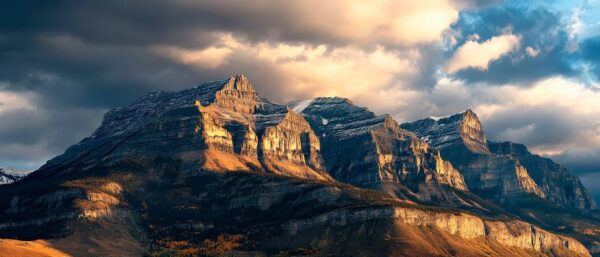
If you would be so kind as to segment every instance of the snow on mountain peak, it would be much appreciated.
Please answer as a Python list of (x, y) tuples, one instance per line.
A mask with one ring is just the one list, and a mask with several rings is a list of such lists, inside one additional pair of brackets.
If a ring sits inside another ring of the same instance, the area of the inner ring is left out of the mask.
[(315, 99), (312, 99), (308, 100), (303, 100), (295, 101), (290, 103), (290, 106), (294, 112), (298, 113), (302, 113), (314, 100)]
[(25, 170), (21, 170), (9, 168), (0, 168), (0, 185), (6, 184), (10, 184), (18, 181), (22, 179), (30, 173), (31, 173), (31, 171)]
[(447, 147), (456, 143), (461, 142), (474, 152), (489, 153), (487, 142), (480, 122), (476, 114), (470, 109), (465, 110), (467, 111), (443, 117), (432, 117), (412, 122), (402, 124), (401, 127), (413, 132), (434, 147), (439, 149)]

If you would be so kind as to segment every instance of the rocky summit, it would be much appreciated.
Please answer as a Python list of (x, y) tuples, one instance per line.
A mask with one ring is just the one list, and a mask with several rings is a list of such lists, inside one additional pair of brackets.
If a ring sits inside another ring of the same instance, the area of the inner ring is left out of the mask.
[[(17, 183), (0, 186), (0, 239), (0, 252), (10, 246), (50, 245), (61, 254), (75, 256), (592, 256), (600, 247), (600, 223), (596, 204), (579, 180), (565, 168), (549, 159), (531, 154), (523, 144), (488, 142), (476, 113), (469, 111), (443, 118), (432, 118), (401, 124), (388, 115), (378, 115), (343, 98), (325, 97), (282, 104), (273, 103), (259, 95), (246, 76), (236, 75), (178, 92), (152, 91), (127, 106), (109, 111), (97, 131)], [(18, 243), (18, 240), (37, 240), (36, 244)]]
[(481, 123), (473, 111), (469, 110), (462, 113), (442, 118), (429, 118), (400, 125), (406, 129), (412, 131), (441, 151), (443, 157), (447, 159), (463, 173), (467, 184), (472, 191), (485, 198), (493, 199), (501, 203), (516, 204), (525, 196), (530, 196), (542, 198), (555, 205), (566, 208), (572, 208), (589, 211), (597, 209), (595, 202), (578, 178), (572, 175), (563, 167), (546, 158), (531, 154), (524, 145), (510, 142), (498, 143), (494, 142), (489, 143), (484, 134)]

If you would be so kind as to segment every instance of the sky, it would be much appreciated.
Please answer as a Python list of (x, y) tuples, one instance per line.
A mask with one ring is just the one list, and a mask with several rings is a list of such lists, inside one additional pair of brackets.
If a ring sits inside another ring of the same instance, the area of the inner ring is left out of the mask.
[(429, 116), (443, 116), (471, 109), (479, 115), (489, 140), (525, 143), (535, 153), (553, 158), (579, 176), (593, 193), (600, 195), (600, 0), (539, 0), (535, 1), (481, 0), (329, 0), (275, 0), (233, 1), (149, 0), (142, 3), (116, 0), (96, 1), (38, 1), (22, 0), (0, 2), (0, 166), (35, 169), (93, 132), (108, 109), (124, 105), (151, 90), (179, 90), (234, 74), (246, 74), (262, 96), (279, 103), (319, 96), (343, 96), (380, 114), (390, 113), (401, 123)]

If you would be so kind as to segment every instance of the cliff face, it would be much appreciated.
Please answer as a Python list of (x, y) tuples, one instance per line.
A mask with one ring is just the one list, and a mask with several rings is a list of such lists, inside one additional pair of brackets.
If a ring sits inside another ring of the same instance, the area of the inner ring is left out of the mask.
[(488, 143), (482, 129), (481, 123), (473, 111), (467, 110), (466, 112), (443, 118), (430, 118), (400, 125), (406, 129), (412, 131), (441, 151), (442, 155), (461, 171), (470, 189), (485, 198), (490, 198), (502, 203), (518, 202), (523, 195), (531, 195), (545, 199), (560, 207), (575, 208), (582, 210), (592, 210), (597, 208), (591, 196), (576, 177), (571, 175), (566, 169), (548, 159), (535, 156), (528, 152), (524, 146), (511, 143)]
[(176, 156), (186, 160), (187, 165), (197, 165), (206, 170), (217, 172), (243, 171), (248, 172), (267, 172), (288, 176), (324, 180), (331, 180), (330, 176), (325, 172), (320, 150), (319, 140), (303, 117), (294, 113), (285, 106), (274, 104), (260, 98), (245, 76), (234, 76), (228, 79), (207, 83), (192, 89), (176, 93), (157, 92), (142, 97), (132, 105), (111, 111), (107, 114), (101, 126), (91, 137), (68, 149), (65, 154), (50, 161), (36, 173), (37, 177), (55, 173), (68, 173), (78, 167), (89, 168), (99, 164), (100, 160), (115, 162), (133, 156)]
[[(244, 239), (240, 251), (252, 256), (317, 248), (318, 256), (456, 256), (589, 256), (587, 250), (575, 239), (549, 232), (531, 224), (515, 220), (513, 214), (473, 195), (470, 191), (502, 202), (517, 199), (524, 194), (539, 196), (570, 206), (596, 208), (576, 177), (568, 177), (564, 169), (519, 147), (488, 142), (474, 113), (469, 112), (442, 119), (429, 119), (405, 125), (416, 133), (405, 130), (387, 114), (379, 116), (342, 98), (320, 98), (290, 103), (289, 107), (272, 103), (258, 95), (246, 77), (234, 76), (178, 92), (153, 92), (142, 97), (130, 105), (108, 111), (101, 126), (90, 136), (52, 160), (21, 182), (0, 187), (0, 237), (28, 239), (50, 238), (57, 247), (76, 256), (98, 256), (114, 250), (117, 256), (139, 256), (143, 254), (187, 253), (218, 235), (241, 235)], [(560, 232), (581, 231), (594, 234), (596, 221), (589, 221), (583, 230), (575, 224)], [(563, 223), (558, 222), (541, 224), (546, 228), (559, 228)], [(533, 221), (544, 220), (540, 212), (529, 213)], [(588, 237), (586, 244), (593, 245), (595, 237)], [(115, 243), (115, 236), (123, 240)]]
[(283, 175), (290, 173), (297, 177), (306, 178), (315, 178), (323, 180), (329, 180), (330, 176), (325, 172), (325, 167), (320, 152), (320, 143), (318, 138), (314, 133), (307, 122), (302, 116), (290, 111), (277, 126), (267, 127), (264, 132), (261, 143), (261, 151), (265, 165), (275, 174)]
[[(461, 212), (405, 204), (383, 193), (340, 184), (309, 183), (278, 176), (266, 176), (250, 173), (204, 173), (181, 180), (186, 168), (180, 165), (181, 161), (164, 159), (157, 161), (136, 161), (136, 166), (127, 162), (110, 165), (110, 176), (96, 177), (102, 171), (92, 168), (89, 175), (61, 182), (59, 187), (49, 186), (44, 188), (26, 187), (22, 183), (10, 189), (19, 193), (11, 193), (5, 188), (0, 188), (0, 211), (2, 218), (0, 225), (0, 236), (25, 239), (40, 238), (58, 238), (53, 245), (76, 256), (100, 256), (109, 250), (123, 252), (118, 256), (139, 256), (139, 249), (135, 247), (127, 254), (128, 245), (108, 244), (110, 249), (88, 241), (115, 240), (110, 231), (117, 229), (115, 224), (129, 229), (118, 234), (118, 239), (142, 238), (128, 230), (142, 230), (155, 248), (159, 248), (170, 242), (200, 243), (211, 235), (222, 234), (242, 234), (250, 243), (240, 250), (251, 255), (300, 249), (318, 249), (318, 256), (345, 256), (351, 254), (362, 256), (452, 256), (457, 254), (461, 256), (557, 256), (589, 256), (588, 251), (575, 239), (551, 233), (521, 221), (489, 220)], [(67, 243), (78, 245), (79, 249), (63, 247)], [(94, 250), (81, 255), (81, 248)], [(137, 220), (132, 220), (132, 213), (136, 213)], [(144, 245), (141, 240), (132, 246)], [(3, 201), (10, 196), (12, 201)], [(178, 248), (167, 248), (174, 252)]]
[(550, 159), (541, 157), (530, 153), (524, 145), (510, 142), (497, 143), (495, 142), (490, 144), (490, 148), (493, 153), (497, 155), (506, 155), (519, 161), (528, 172), (534, 180), (543, 190), (547, 199), (559, 206), (567, 208), (575, 208), (583, 210), (593, 210), (598, 208), (593, 198), (577, 177), (570, 174), (566, 168), (554, 162)]
[(200, 126), (196, 127), (195, 131), (201, 134), (206, 145), (203, 168), (219, 172), (240, 170), (249, 171), (263, 170), (279, 175), (322, 180), (331, 180), (330, 176), (325, 172), (322, 158), (320, 154), (320, 142), (304, 118), (285, 107), (270, 103), (258, 96), (245, 76), (233, 77), (221, 90), (216, 93), (215, 101), (204, 107), (200, 101), (195, 101), (201, 116)]
[(482, 126), (475, 113), (470, 110), (465, 111), (465, 112), (446, 117), (434, 117), (403, 124), (400, 126), (405, 129), (413, 132), (426, 141), (433, 147), (437, 149), (443, 149), (455, 145), (463, 145), (469, 152), (479, 154), (490, 154), (487, 139), (483, 132)]
[(558, 249), (566, 249), (582, 256), (589, 256), (588, 250), (579, 242), (571, 238), (554, 234), (521, 221), (491, 221), (467, 214), (459, 213), (439, 213), (410, 208), (397, 208), (363, 209), (347, 209), (334, 211), (309, 219), (289, 222), (283, 225), (293, 236), (309, 229), (322, 226), (345, 226), (363, 223), (369, 221), (390, 219), (416, 227), (431, 227), (452, 235), (469, 240), (491, 240), (508, 247), (514, 247), (548, 253)]
[(482, 126), (475, 113), (468, 109), (466, 112), (442, 118), (430, 118), (400, 125), (401, 127), (411, 131), (428, 142), (441, 151), (442, 155), (461, 171), (469, 188), (474, 192), (485, 198), (490, 198), (502, 203), (518, 200), (524, 193), (542, 198), (546, 195), (530, 176), (526, 169), (516, 160), (507, 156), (496, 156), (490, 152), (487, 140), (483, 132)]
[(336, 179), (343, 182), (363, 187), (379, 189), (404, 198), (415, 198), (421, 201), (437, 201), (443, 199), (451, 203), (459, 205), (464, 203), (458, 196), (446, 187), (461, 191), (468, 191), (461, 174), (447, 161), (443, 159), (437, 151), (433, 149), (424, 141), (399, 127), (398, 123), (388, 115), (378, 116), (364, 108), (356, 106), (347, 99), (337, 98), (318, 98), (313, 100), (290, 103), (291, 108), (302, 113), (314, 129), (319, 137), (323, 150), (323, 154), (328, 172)]

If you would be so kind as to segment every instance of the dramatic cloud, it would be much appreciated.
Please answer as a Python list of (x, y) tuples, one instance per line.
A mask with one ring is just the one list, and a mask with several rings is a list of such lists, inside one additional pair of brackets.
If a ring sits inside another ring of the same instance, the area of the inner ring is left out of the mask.
[(32, 105), (27, 98), (17, 94), (11, 92), (1, 91), (0, 92), (0, 114), (11, 110), (24, 108), (23, 109), (33, 108), (32, 107)]
[(233, 0), (213, 1), (168, 1), (150, 0), (143, 3), (111, 0), (105, 1), (53, 1), (49, 3), (25, 0), (0, 4), (0, 143), (0, 166), (35, 167), (91, 133), (99, 123), (105, 110), (123, 105), (151, 90), (178, 90), (233, 74), (246, 74), (264, 97), (279, 103), (318, 96), (344, 96), (379, 113), (390, 113), (402, 123), (431, 115), (441, 116), (473, 108), (480, 114), (489, 138), (496, 140), (511, 140), (525, 143), (538, 153), (552, 156), (578, 173), (594, 174), (600, 166), (599, 109), (600, 41), (596, 30), (600, 23), (592, 2), (574, 3), (547, 1), (525, 3), (515, 0), (385, 0), (369, 1), (263, 0), (245, 4)]
[(269, 67), (273, 73), (278, 74), (284, 79), (277, 81), (280, 89), (270, 84), (255, 83), (263, 95), (284, 102), (300, 98), (309, 98), (319, 96), (344, 96), (350, 98), (363, 97), (369, 87), (374, 93), (394, 82), (399, 83), (403, 78), (407, 83), (417, 77), (419, 71), (415, 66), (421, 62), (422, 57), (420, 51), (414, 50), (401, 50), (389, 51), (382, 47), (377, 47), (367, 50), (354, 47), (330, 47), (323, 45), (313, 47), (307, 45), (279, 43), (275, 44), (245, 42), (235, 38), (230, 34), (225, 34), (220, 37), (219, 44), (202, 49), (191, 50), (176, 48), (156, 48), (157, 52), (184, 64), (191, 64), (200, 70), (209, 69), (227, 69), (240, 63), (239, 58), (247, 59), (264, 67)]
[(398, 109), (396, 115), (399, 119), (410, 120), (428, 115), (443, 116), (462, 111), (468, 108), (474, 109), (481, 119), (488, 138), (495, 141), (512, 141), (526, 144), (533, 152), (550, 157), (572, 168), (577, 173), (600, 172), (600, 102), (600, 92), (579, 82), (561, 77), (552, 77), (527, 86), (519, 85), (469, 85), (461, 81), (443, 79), (433, 90), (428, 92), (417, 91), (407, 95), (397, 102), (405, 102), (408, 109)]
[(595, 77), (596, 79), (600, 79), (600, 50), (599, 52), (600, 46), (600, 36), (589, 38), (581, 43), (581, 52), (585, 60), (588, 61), (587, 64), (589, 68)]
[(468, 69), (460, 70), (455, 74), (457, 78), (462, 79), (470, 83), (477, 83), (500, 84), (515, 83), (526, 86), (538, 80), (558, 75), (569, 77), (580, 75), (580, 70), (577, 65), (573, 63), (577, 56), (577, 52), (572, 51), (571, 42), (571, 29), (566, 20), (568, 14), (542, 5), (517, 4), (493, 5), (480, 10), (463, 12), (457, 23), (453, 25), (454, 29), (461, 32), (461, 36), (456, 37), (458, 44), (469, 41), (470, 36), (477, 35), (482, 41), (486, 41), (509, 30), (514, 35), (519, 35), (521, 48), (503, 56), (488, 65), (487, 69)]
[(77, 140), (84, 138), (100, 124), (100, 120), (105, 110), (101, 110), (78, 108), (72, 108), (60, 110), (52, 110), (21, 108), (16, 108), (0, 113), (0, 142), (2, 142), (2, 147), (0, 147), (0, 164), (28, 168), (36, 168), (43, 164), (46, 160), (63, 151)]
[(519, 47), (520, 37), (509, 34), (494, 37), (484, 42), (468, 41), (458, 48), (453, 56), (450, 60), (447, 69), (450, 74), (462, 69), (473, 68), (487, 71), (489, 63), (496, 60)]
[[(15, 137), (0, 136), (1, 151), (0, 164), (7, 163), (30, 167), (40, 163), (91, 133), (107, 109), (123, 105), (151, 90), (180, 90), (204, 81), (225, 77), (235, 73), (246, 73), (264, 96), (279, 102), (322, 95), (342, 95), (347, 97), (375, 99), (384, 89), (391, 90), (391, 84), (418, 86), (435, 84), (435, 62), (441, 52), (439, 45), (452, 24), (458, 20), (460, 8), (471, 8), (479, 3), (456, 3), (449, 0), (437, 1), (408, 0), (404, 1), (381, 0), (367, 3), (363, 1), (258, 1), (240, 8), (240, 1), (150, 1), (143, 4), (118, 1), (87, 1), (81, 2), (59, 1), (49, 4), (28, 1), (1, 4), (0, 13), (0, 115), (4, 136), (21, 132), (28, 141), (16, 141)], [(30, 122), (12, 122), (19, 117), (26, 117)]]

